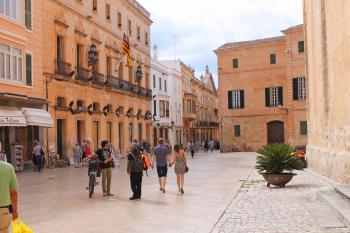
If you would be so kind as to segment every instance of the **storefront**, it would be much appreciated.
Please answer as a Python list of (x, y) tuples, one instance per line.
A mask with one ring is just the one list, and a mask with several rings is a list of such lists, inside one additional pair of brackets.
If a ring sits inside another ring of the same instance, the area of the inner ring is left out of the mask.
[(6, 153), (7, 161), (13, 165), (17, 171), (24, 170), (26, 162), (30, 162), (32, 158), (32, 150), (35, 140), (37, 140), (43, 144), (45, 149), (45, 142), (46, 128), (53, 127), (53, 122), (50, 114), (46, 111), (42, 109), (30, 108), (19, 108), (8, 106), (0, 106), (0, 149), (1, 153)]

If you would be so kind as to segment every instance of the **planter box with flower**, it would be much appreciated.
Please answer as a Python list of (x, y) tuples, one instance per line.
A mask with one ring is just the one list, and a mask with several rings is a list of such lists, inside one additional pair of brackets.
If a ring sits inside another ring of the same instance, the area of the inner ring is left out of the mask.
[(267, 182), (268, 188), (271, 184), (276, 186), (283, 187), (297, 174), (291, 172), (294, 170), (302, 170), (303, 168), (302, 164), (298, 161), (296, 156), (297, 154), (294, 147), (288, 144), (268, 144), (261, 149), (257, 151), (258, 155), (257, 157), (256, 168), (259, 172), (264, 178)]

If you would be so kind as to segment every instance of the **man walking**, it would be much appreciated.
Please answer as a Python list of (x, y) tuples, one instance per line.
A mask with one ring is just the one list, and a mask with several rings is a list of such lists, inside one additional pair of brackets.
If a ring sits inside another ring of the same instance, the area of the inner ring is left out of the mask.
[(35, 158), (37, 169), (38, 172), (42, 172), (43, 161), (44, 151), (41, 144), (40, 145), (39, 141), (35, 140), (35, 144), (33, 150), (33, 156), (35, 156)]
[(0, 218), (0, 233), (9, 233), (9, 229), (11, 221), (10, 214), (10, 208), (12, 213), (12, 220), (16, 220), (18, 217), (17, 206), (18, 196), (17, 192), (18, 184), (15, 172), (13, 166), (0, 160)]
[(159, 139), (159, 145), (155, 147), (154, 151), (154, 155), (152, 159), (152, 169), (154, 169), (155, 160), (156, 162), (157, 172), (159, 180), (160, 190), (164, 193), (165, 193), (165, 189), (167, 173), (168, 170), (167, 163), (169, 160), (168, 155), (168, 151), (169, 151), (167, 147), (164, 143), (164, 139), (160, 138), (162, 139)]
[(101, 148), (96, 151), (96, 153), (100, 162), (101, 162), (100, 167), (102, 174), (102, 182), (103, 196), (113, 196), (115, 195), (110, 192), (111, 186), (112, 169), (113, 163), (113, 158), (109, 150), (109, 141), (105, 140), (101, 142)]
[(130, 183), (133, 194), (129, 199), (132, 200), (137, 200), (141, 199), (141, 192), (142, 180), (144, 165), (144, 161), (140, 152), (140, 148), (139, 148), (137, 143), (133, 143), (130, 149), (130, 153), (128, 154), (127, 167), (127, 172), (130, 176)]

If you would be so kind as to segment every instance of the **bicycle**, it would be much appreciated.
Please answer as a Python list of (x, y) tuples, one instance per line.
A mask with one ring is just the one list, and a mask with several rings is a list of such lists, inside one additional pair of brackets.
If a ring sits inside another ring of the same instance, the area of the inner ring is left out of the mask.
[(96, 160), (90, 160), (89, 163), (88, 173), (89, 179), (89, 184), (88, 188), (89, 192), (89, 198), (91, 198), (94, 192), (94, 188), (96, 185), (96, 177), (99, 176), (100, 169), (99, 168), (99, 164), (100, 162)]

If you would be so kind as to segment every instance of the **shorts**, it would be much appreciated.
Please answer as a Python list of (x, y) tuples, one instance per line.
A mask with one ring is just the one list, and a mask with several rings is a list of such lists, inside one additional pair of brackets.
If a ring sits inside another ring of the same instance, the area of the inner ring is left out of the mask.
[(158, 177), (166, 177), (167, 175), (168, 167), (166, 166), (157, 166), (157, 171)]

